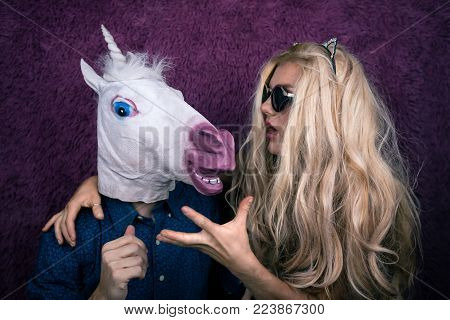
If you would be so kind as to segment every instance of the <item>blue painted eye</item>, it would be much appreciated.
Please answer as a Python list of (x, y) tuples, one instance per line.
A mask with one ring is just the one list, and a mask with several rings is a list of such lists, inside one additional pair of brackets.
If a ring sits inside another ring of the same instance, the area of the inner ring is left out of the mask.
[(122, 117), (128, 117), (131, 113), (132, 109), (131, 106), (124, 102), (118, 101), (120, 102), (116, 102), (112, 105), (114, 105), (114, 110), (116, 114)]
[(119, 96), (117, 96), (113, 99), (112, 104), (112, 109), (114, 113), (120, 117), (131, 117), (135, 116), (138, 112), (138, 111), (135, 105), (131, 100), (123, 98)]

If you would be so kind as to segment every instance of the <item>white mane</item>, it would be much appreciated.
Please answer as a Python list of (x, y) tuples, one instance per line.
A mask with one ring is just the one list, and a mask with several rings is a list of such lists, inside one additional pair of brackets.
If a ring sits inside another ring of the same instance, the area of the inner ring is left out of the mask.
[(103, 56), (101, 60), (102, 70), (105, 79), (107, 78), (114, 79), (113, 81), (133, 80), (142, 79), (146, 79), (165, 82), (164, 72), (171, 67), (171, 65), (167, 58), (159, 58), (156, 56), (152, 56), (150, 61), (148, 53), (137, 53), (127, 52), (125, 64), (119, 66), (115, 64), (109, 53)]

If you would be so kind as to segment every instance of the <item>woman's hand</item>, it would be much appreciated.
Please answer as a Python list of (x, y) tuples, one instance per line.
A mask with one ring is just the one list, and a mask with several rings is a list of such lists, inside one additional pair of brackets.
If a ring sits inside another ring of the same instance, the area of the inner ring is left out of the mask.
[(196, 248), (205, 253), (226, 267), (239, 278), (251, 272), (254, 266), (259, 264), (258, 260), (251, 250), (248, 237), (246, 225), (247, 216), (253, 197), (247, 197), (241, 201), (236, 217), (231, 221), (223, 225), (215, 224), (203, 215), (188, 207), (183, 207), (182, 210), (184, 214), (203, 230), (197, 233), (189, 233), (177, 232), (170, 230), (162, 230), (157, 237), (158, 240), (177, 245)]
[(205, 253), (226, 267), (243, 282), (247, 289), (243, 297), (245, 300), (253, 297), (257, 299), (307, 299), (308, 295), (301, 291), (292, 287), (278, 278), (260, 263), (252, 251), (250, 247), (246, 226), (247, 215), (252, 201), (252, 197), (247, 197), (241, 201), (236, 217), (231, 221), (223, 225), (219, 225), (214, 223), (196, 211), (188, 207), (183, 207), (182, 210), (186, 216), (203, 230), (197, 233), (187, 233), (164, 230), (157, 236), (158, 240), (177, 245), (196, 248)]
[(98, 219), (103, 219), (104, 215), (101, 206), (101, 198), (98, 192), (98, 176), (92, 176), (84, 181), (79, 187), (69, 201), (64, 209), (52, 217), (46, 224), (42, 230), (42, 231), (47, 232), (54, 223), (55, 235), (60, 246), (64, 242), (63, 237), (71, 246), (75, 246), (76, 242), (75, 220), (82, 206), (92, 208), (94, 216)]

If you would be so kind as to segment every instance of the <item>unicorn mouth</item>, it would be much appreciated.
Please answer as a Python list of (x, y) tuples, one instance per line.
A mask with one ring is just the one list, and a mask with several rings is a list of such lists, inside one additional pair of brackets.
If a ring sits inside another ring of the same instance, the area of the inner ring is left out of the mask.
[(219, 177), (205, 177), (198, 174), (194, 169), (193, 172), (197, 178), (203, 182), (203, 183), (208, 184), (214, 185), (218, 184), (222, 184), (222, 183)]

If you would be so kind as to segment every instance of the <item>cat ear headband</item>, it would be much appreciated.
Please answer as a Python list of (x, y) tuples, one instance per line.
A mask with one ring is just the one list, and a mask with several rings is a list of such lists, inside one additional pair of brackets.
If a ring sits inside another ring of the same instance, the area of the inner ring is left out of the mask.
[(335, 37), (331, 39), (323, 43), (322, 42), (322, 46), (326, 48), (330, 55), (330, 58), (332, 65), (334, 73), (336, 74), (335, 56), (337, 45), (337, 38)]
[[(330, 59), (334, 73), (336, 74), (335, 56), (337, 45), (337, 38), (335, 37), (321, 44), (327, 50), (330, 55)], [(294, 43), (293, 46), (297, 45), (299, 43)]]

